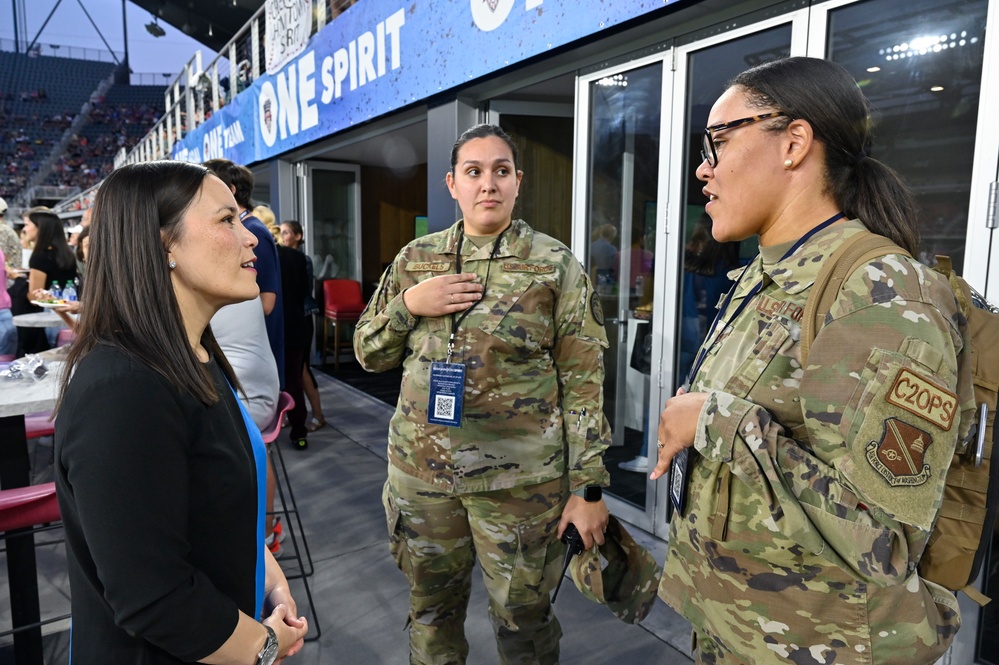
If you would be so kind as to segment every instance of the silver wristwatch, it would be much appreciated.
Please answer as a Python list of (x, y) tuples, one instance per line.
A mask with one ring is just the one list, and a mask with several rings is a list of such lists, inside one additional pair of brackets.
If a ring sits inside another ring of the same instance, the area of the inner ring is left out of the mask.
[(264, 645), (257, 656), (256, 665), (272, 665), (277, 659), (279, 648), (279, 644), (275, 632), (271, 627), (264, 625), (264, 627), (267, 632), (267, 638)]

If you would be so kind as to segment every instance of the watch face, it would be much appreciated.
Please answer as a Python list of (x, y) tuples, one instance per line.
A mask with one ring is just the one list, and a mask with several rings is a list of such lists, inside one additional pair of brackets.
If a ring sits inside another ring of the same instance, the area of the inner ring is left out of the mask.
[(596, 485), (586, 486), (584, 493), (584, 500), (588, 502), (594, 502), (599, 501), (602, 497), (602, 488)]

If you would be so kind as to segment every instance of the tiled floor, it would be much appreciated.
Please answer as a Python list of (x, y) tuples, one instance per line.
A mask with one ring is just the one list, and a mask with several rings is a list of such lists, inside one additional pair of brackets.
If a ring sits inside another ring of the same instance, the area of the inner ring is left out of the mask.
[[(392, 409), (384, 403), (317, 372), (329, 426), (310, 436), (308, 450), (298, 452), (282, 441), (316, 569), (310, 580), (322, 630), (321, 639), (307, 644), (300, 655), (285, 662), (306, 665), (378, 665), (408, 662), (407, 636), (404, 630), (407, 608), (407, 585), (389, 557), (380, 493), (386, 476), (385, 438)], [(562, 663), (596, 665), (637, 661), (646, 665), (679, 665), (688, 663), (689, 626), (660, 601), (642, 625), (627, 625), (617, 620), (606, 608), (586, 600), (569, 581), (560, 592), (556, 607), (563, 628)], [(477, 578), (465, 627), (471, 647), (469, 665), (497, 663), (492, 630), (487, 617), (485, 593)], [(50, 607), (61, 608), (66, 601), (67, 588), (59, 551), (39, 556), (44, 612)], [(46, 663), (65, 663), (68, 633), (62, 625), (46, 638)], [(664, 544), (631, 527), (630, 532), (662, 561)], [(299, 580), (291, 584), (303, 614), (306, 599)], [(9, 610), (4, 602), (0, 608), (0, 630), (9, 625)], [(0, 665), (13, 661), (11, 650), (0, 644)], [(44, 468), (46, 452), (44, 441), (38, 449), (39, 465)], [(7, 598), (6, 578), (0, 580), (0, 597)]]

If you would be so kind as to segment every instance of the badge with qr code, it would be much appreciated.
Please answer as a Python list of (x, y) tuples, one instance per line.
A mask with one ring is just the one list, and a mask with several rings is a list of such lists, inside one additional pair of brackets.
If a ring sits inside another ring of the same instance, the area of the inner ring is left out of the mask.
[[(672, 459), (670, 467), (669, 484), (669, 496), (676, 513), (682, 515), (684, 509), (689, 473), (689, 448), (684, 448)], [(673, 515), (668, 515), (669, 520)]]
[(461, 427), (464, 388), (466, 367), (463, 363), (454, 363), (432, 362), (431, 366), (429, 403), (427, 409), (428, 423), (453, 427)]

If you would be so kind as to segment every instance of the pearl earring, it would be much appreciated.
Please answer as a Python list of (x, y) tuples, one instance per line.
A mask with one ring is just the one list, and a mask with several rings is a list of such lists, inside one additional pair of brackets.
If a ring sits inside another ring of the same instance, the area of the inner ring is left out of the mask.
[(784, 164), (785, 168), (791, 168), (793, 165), (793, 161), (792, 159), (788, 159), (784, 161)]
[(175, 269), (177, 264), (176, 263), (176, 262), (171, 260), (168, 264), (168, 267), (171, 269)]

